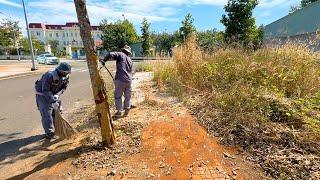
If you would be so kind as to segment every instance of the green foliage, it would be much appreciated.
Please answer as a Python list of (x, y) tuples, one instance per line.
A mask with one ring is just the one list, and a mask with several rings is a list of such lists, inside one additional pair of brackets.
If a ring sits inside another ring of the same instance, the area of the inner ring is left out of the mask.
[(153, 71), (154, 68), (152, 63), (144, 62), (140, 62), (142, 63), (138, 63), (136, 66), (136, 67), (135, 71), (138, 72), (149, 72)]
[(103, 48), (109, 51), (118, 51), (126, 45), (130, 45), (136, 43), (138, 40), (138, 36), (134, 27), (132, 23), (128, 20), (122, 20), (124, 21), (119, 20), (113, 23), (106, 22), (108, 21), (103, 19), (100, 25), (102, 32)]
[[(39, 40), (35, 38), (33, 38), (32, 41), (33, 48), (35, 52), (41, 52), (45, 51), (44, 47), (44, 43)], [(28, 38), (23, 38), (20, 43), (22, 46), (22, 50), (24, 53), (25, 54), (30, 54), (30, 49), (29, 42)]]
[(145, 57), (146, 56), (150, 55), (151, 51), (150, 48), (151, 50), (152, 42), (150, 32), (150, 23), (148, 23), (147, 19), (144, 18), (142, 24), (141, 29), (142, 35), (141, 39), (142, 37), (142, 50), (143, 48), (142, 53)]
[(185, 17), (183, 21), (182, 22), (181, 21), (182, 25), (179, 29), (179, 42), (183, 42), (196, 31), (196, 29), (193, 23), (194, 23), (194, 20), (191, 14), (189, 12)]
[(200, 31), (196, 33), (197, 39), (197, 43), (201, 49), (208, 52), (212, 52), (214, 49), (224, 45), (223, 33), (217, 31), (216, 29), (211, 29), (213, 30)]
[(59, 45), (59, 41), (55, 40), (49, 40), (48, 43), (49, 44), (51, 45), (51, 50), (53, 54), (57, 55), (57, 54), (59, 51), (58, 47)]
[(302, 8), (308, 6), (308, 5), (317, 1), (319, 0), (301, 0), (301, 6)]
[(257, 42), (261, 40), (256, 40), (259, 36), (261, 33), (257, 31), (256, 25), (255, 23), (255, 19), (252, 14), (253, 9), (258, 5), (258, 1), (256, 0), (228, 0), (227, 4), (224, 8), (227, 13), (227, 15), (223, 15), (221, 21), (222, 24), (226, 27), (225, 32), (225, 38), (226, 42), (231, 43), (235, 42), (238, 43), (242, 44), (246, 47), (251, 46), (252, 42), (256, 41)]
[(10, 19), (2, 19), (0, 23), (0, 46), (4, 51), (9, 52), (11, 48), (12, 49), (18, 45), (18, 39), (21, 33), (19, 25), (19, 21), (15, 21)]
[(172, 33), (163, 32), (161, 33), (154, 33), (151, 35), (152, 39), (153, 42), (156, 47), (156, 51), (161, 54), (169, 52), (171, 48), (175, 46), (177, 43), (178, 34), (177, 32), (172, 34)]

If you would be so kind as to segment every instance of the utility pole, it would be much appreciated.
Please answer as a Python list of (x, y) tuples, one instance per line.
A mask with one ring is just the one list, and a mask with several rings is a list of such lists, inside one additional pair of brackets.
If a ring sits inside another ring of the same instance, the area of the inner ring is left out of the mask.
[(85, 51), (86, 55), (87, 61), (91, 82), (93, 94), (96, 106), (96, 111), (100, 124), (103, 144), (109, 147), (115, 142), (115, 138), (112, 123), (112, 119), (109, 106), (107, 93), (104, 81), (102, 77), (98, 68), (98, 57), (96, 52), (93, 38), (91, 34), (92, 28), (89, 19), (86, 6), (86, 0), (74, 0), (80, 29), (80, 33)]
[(23, 7), (24, 11), (25, 21), (26, 21), (27, 33), (29, 42), (30, 50), (32, 61), (32, 66), (31, 71), (35, 71), (36, 69), (34, 59), (34, 54), (32, 42), (30, 33), (29, 28), (29, 26), (26, 13), (24, 0), (22, 0)]

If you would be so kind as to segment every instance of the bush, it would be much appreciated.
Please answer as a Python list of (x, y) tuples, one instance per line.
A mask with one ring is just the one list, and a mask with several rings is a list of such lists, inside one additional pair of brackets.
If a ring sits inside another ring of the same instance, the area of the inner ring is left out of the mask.
[[(255, 156), (257, 162), (262, 163), (267, 173), (274, 177), (281, 178), (295, 177), (296, 178), (311, 177), (312, 173), (318, 170), (311, 165), (301, 170), (303, 162), (299, 157), (286, 159), (289, 163), (277, 164), (276, 156), (270, 155), (268, 148), (272, 148), (274, 152), (286, 157), (291, 153), (295, 154), (292, 149), (299, 149), (300, 153), (308, 154), (312, 153), (320, 156), (320, 143), (316, 140), (320, 138), (320, 87), (319, 83), (320, 67), (317, 63), (320, 54), (310, 51), (306, 46), (300, 45), (287, 44), (280, 47), (266, 47), (253, 52), (249, 52), (240, 48), (227, 48), (218, 50), (211, 54), (205, 54), (197, 47), (195, 41), (191, 38), (188, 42), (174, 51), (174, 60), (171, 64), (155, 69), (155, 80), (160, 87), (165, 84), (168, 90), (184, 100), (189, 107), (199, 116), (198, 120), (210, 132), (222, 137), (224, 143), (239, 145)], [(313, 163), (320, 163), (319, 157), (317, 158), (307, 160)], [(295, 161), (300, 167), (291, 165)]]

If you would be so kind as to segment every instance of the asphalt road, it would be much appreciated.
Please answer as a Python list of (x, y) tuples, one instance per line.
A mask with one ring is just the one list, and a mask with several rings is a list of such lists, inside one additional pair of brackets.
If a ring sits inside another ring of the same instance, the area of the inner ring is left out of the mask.
[[(0, 80), (0, 144), (5, 142), (28, 137), (34, 135), (43, 134), (39, 111), (37, 109), (35, 99), (34, 82), (42, 75), (40, 74), (28, 75), (30, 76), (17, 77), (10, 79)], [(86, 62), (72, 62), (71, 64), (73, 69), (70, 80), (70, 84), (66, 92), (62, 96), (63, 109), (67, 112), (74, 108), (79, 103), (92, 101), (92, 94), (90, 80)]]

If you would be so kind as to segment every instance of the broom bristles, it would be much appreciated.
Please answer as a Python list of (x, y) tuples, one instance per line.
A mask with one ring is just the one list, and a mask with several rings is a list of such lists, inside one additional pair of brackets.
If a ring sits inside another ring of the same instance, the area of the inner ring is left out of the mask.
[(55, 134), (61, 138), (63, 139), (68, 138), (69, 138), (74, 134), (76, 133), (75, 128), (74, 130), (68, 121), (64, 119), (59, 110), (56, 110), (55, 113)]

